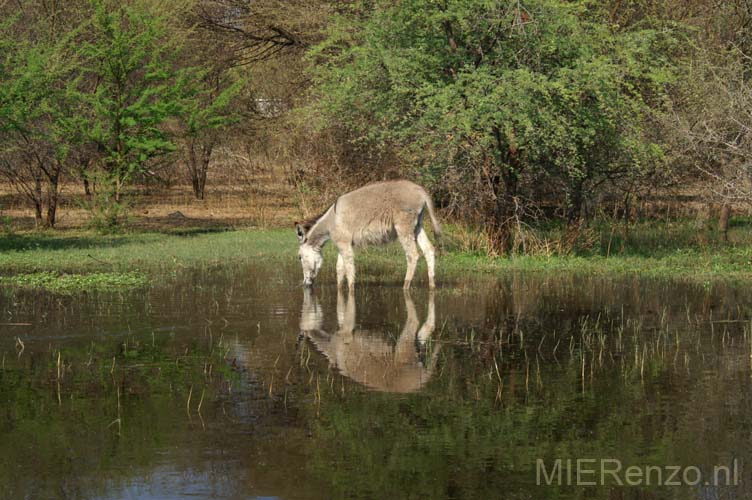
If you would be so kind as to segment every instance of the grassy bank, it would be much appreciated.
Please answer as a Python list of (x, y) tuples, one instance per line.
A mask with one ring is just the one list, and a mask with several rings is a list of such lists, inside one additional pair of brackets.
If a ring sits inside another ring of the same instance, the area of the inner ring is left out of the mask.
[[(230, 231), (182, 230), (178, 232), (141, 232), (117, 235), (103, 235), (82, 231), (5, 234), (0, 238), (0, 284), (44, 288), (62, 291), (146, 286), (167, 272), (182, 268), (260, 263), (295, 263), (297, 244), (293, 231), (286, 229), (253, 229)], [(496, 274), (513, 271), (594, 273), (619, 275), (630, 274), (705, 282), (716, 280), (752, 280), (752, 240), (748, 224), (741, 220), (732, 229), (729, 243), (723, 243), (687, 224), (662, 225), (648, 224), (633, 227), (625, 233), (604, 230), (594, 235), (589, 247), (562, 254), (545, 254), (492, 257), (467, 249), (459, 230), (450, 226), (442, 243), (444, 249), (439, 258), (438, 273), (439, 281), (473, 273)], [(385, 248), (369, 248), (358, 253), (359, 280), (365, 282), (398, 281), (404, 273), (404, 257), (399, 246), (392, 245)], [(328, 245), (323, 279), (333, 278), (334, 250)]]

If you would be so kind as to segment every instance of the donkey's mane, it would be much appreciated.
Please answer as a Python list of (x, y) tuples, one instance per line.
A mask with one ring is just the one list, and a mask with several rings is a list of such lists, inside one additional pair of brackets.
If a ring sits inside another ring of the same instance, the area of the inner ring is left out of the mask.
[(326, 209), (317, 215), (306, 220), (305, 223), (311, 225), (315, 224), (318, 220), (324, 216), (328, 210), (328, 206), (327, 209)]
[(331, 207), (332, 205), (330, 204), (322, 212), (315, 216), (304, 221), (303, 225), (306, 229), (306, 231), (310, 230), (316, 223), (317, 222), (326, 214)]

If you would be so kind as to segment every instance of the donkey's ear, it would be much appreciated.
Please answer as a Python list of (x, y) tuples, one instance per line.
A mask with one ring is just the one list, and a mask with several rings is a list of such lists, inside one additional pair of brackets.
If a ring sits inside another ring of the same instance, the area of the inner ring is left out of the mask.
[(295, 227), (296, 233), (298, 238), (301, 243), (304, 241), (305, 237), (305, 230), (303, 225), (299, 222), (295, 222)]

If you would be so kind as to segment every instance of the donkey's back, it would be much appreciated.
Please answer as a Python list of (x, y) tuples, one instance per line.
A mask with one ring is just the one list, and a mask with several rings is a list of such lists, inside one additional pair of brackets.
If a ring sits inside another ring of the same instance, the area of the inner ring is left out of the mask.
[(407, 180), (396, 180), (370, 184), (341, 196), (335, 204), (335, 226), (333, 236), (335, 242), (349, 239), (355, 246), (385, 243), (399, 238), (400, 232), (413, 232), (417, 238), (424, 211), (428, 211), (435, 233), (439, 233), (440, 229), (434, 214), (430, 195), (420, 186)]
[(412, 211), (421, 210), (426, 201), (430, 199), (427, 193), (421, 186), (406, 180), (396, 180), (372, 183), (340, 196), (336, 203), (337, 207), (342, 206), (347, 209), (365, 213), (370, 212), (374, 214), (386, 210), (401, 210)]

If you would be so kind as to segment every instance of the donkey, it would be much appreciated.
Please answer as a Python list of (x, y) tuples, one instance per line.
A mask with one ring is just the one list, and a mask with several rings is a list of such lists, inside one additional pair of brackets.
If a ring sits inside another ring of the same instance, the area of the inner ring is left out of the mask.
[(300, 324), (300, 339), (308, 339), (318, 351), (326, 357), (332, 367), (337, 369), (343, 375), (373, 390), (384, 392), (407, 393), (417, 392), (429, 381), (433, 373), (440, 348), (440, 344), (430, 345), (429, 341), (435, 328), (435, 313), (434, 292), (429, 292), (426, 318), (422, 326), (409, 291), (403, 291), (407, 316), (403, 328), (396, 343), (390, 342), (384, 332), (361, 329), (356, 321), (356, 300), (352, 289), (347, 292), (338, 289), (337, 300), (337, 330), (332, 333), (323, 330), (324, 315), (318, 301), (310, 289), (305, 289)]
[(420, 254), (417, 247), (421, 249), (427, 264), (430, 289), (435, 288), (435, 255), (434, 248), (422, 227), (423, 214), (427, 211), (431, 220), (435, 236), (440, 236), (440, 228), (435, 215), (431, 198), (423, 188), (407, 180), (396, 180), (370, 184), (341, 196), (323, 214), (306, 222), (296, 222), (295, 227), (300, 244), (299, 254), (306, 286), (311, 286), (321, 267), (323, 260), (321, 249), (330, 238), (336, 246), (339, 254), (336, 267), (338, 288), (342, 288), (345, 276), (351, 290), (355, 286), (354, 248), (371, 244), (383, 244), (398, 239), (406, 253), (407, 267), (403, 288), (409, 289)]

